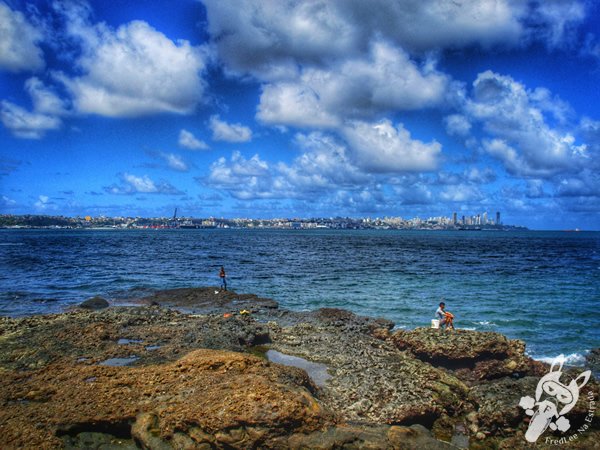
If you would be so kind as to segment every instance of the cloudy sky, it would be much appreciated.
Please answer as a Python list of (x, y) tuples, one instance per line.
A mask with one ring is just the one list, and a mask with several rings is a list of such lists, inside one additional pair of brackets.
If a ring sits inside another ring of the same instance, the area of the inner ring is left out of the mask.
[(199, 217), (356, 217), (465, 215), (501, 211), (505, 222), (541, 229), (581, 228), (600, 229), (600, 11), (599, 3), (583, 0), (308, 0), (48, 1), (0, 0), (0, 212), (14, 214), (169, 216), (177, 206), (181, 215)]

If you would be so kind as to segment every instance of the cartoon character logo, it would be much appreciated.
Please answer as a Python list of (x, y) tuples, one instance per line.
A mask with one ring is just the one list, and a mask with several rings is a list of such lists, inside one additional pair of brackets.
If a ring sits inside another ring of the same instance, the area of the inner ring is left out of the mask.
[(535, 399), (527, 396), (521, 398), (519, 406), (526, 410), (526, 414), (532, 416), (525, 437), (528, 442), (536, 442), (539, 437), (549, 426), (551, 430), (567, 431), (570, 427), (570, 422), (565, 416), (575, 405), (579, 397), (579, 391), (588, 381), (591, 375), (591, 370), (583, 372), (567, 385), (560, 382), (565, 356), (561, 354), (553, 361), (549, 372), (540, 379), (536, 388)]

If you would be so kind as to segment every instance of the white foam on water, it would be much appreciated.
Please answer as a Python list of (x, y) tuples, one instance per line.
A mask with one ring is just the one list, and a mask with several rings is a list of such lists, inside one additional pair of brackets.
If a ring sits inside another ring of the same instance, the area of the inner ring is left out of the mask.
[[(565, 355), (564, 360), (564, 364), (570, 366), (583, 366), (586, 361), (585, 354), (577, 353), (573, 353), (568, 355)], [(558, 355), (552, 357), (542, 357), (534, 358), (535, 360), (551, 364)]]
[(481, 321), (476, 323), (483, 326), (490, 326), (494, 327), (498, 325), (494, 323), (489, 321)]

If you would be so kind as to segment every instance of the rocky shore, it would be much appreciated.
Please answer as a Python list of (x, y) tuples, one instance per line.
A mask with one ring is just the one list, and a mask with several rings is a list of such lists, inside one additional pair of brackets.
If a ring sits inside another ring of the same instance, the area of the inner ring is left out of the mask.
[[(519, 404), (521, 396), (534, 396), (539, 378), (548, 372), (549, 366), (526, 357), (524, 344), (497, 333), (457, 330), (448, 334), (425, 328), (394, 331), (394, 324), (386, 320), (362, 317), (334, 308), (299, 313), (280, 308), (274, 300), (205, 288), (162, 291), (137, 301), (138, 306), (108, 306), (98, 298), (64, 314), (0, 319), (0, 448), (179, 449), (342, 449), (439, 449), (462, 448), (484, 449), (557, 448), (547, 440), (578, 434), (565, 448), (600, 448), (600, 410), (589, 407), (592, 397), (598, 405), (599, 385), (592, 379), (581, 391), (579, 401), (568, 414), (572, 429), (565, 433), (547, 431), (533, 447), (524, 437), (529, 418)], [(579, 368), (562, 375), (567, 382), (582, 372)]]

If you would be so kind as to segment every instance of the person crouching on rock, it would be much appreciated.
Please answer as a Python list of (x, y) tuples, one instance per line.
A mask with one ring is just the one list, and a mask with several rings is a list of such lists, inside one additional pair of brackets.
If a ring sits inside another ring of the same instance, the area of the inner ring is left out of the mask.
[(436, 312), (436, 316), (439, 321), (439, 328), (441, 333), (444, 327), (454, 329), (453, 321), (454, 315), (451, 313), (445, 311), (445, 303), (441, 302)]
[(221, 289), (224, 289), (222, 290), (227, 291), (227, 283), (225, 270), (223, 266), (221, 266), (220, 270), (219, 275), (221, 282)]

